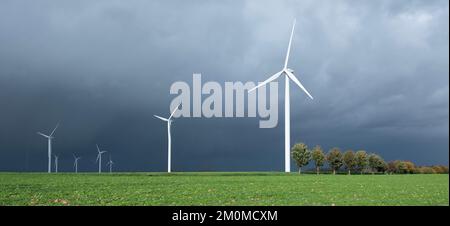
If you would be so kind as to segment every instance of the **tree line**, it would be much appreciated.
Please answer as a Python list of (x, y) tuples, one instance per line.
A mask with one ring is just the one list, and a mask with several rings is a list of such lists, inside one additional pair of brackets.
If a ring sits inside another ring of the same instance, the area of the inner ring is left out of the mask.
[(310, 151), (305, 143), (296, 143), (291, 150), (291, 154), (299, 169), (298, 173), (301, 173), (301, 169), (312, 161), (314, 164), (316, 173), (319, 174), (322, 167), (327, 163), (333, 174), (335, 174), (343, 168), (347, 174), (351, 174), (357, 172), (361, 174), (368, 173), (409, 174), (424, 173), (422, 174), (443, 173), (448, 173), (448, 167), (440, 165), (428, 166), (417, 166), (410, 161), (404, 161), (398, 160), (387, 162), (380, 156), (374, 153), (368, 153), (362, 149), (355, 152), (353, 150), (349, 150), (342, 152), (339, 148), (335, 147), (329, 150), (329, 152), (325, 154), (321, 146), (317, 145)]

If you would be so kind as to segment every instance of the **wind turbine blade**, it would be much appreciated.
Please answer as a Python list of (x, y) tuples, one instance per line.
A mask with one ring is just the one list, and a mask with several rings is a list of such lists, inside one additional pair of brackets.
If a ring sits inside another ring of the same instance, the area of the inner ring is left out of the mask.
[(290, 52), (292, 41), (293, 36), (295, 28), (296, 23), (296, 19), (294, 19), (294, 21), (292, 29), (290, 38), (288, 47), (286, 56), (284, 68), (287, 68), (287, 66), (289, 58)]
[(100, 157), (100, 152), (97, 156), (95, 163), (96, 161), (97, 163)]
[(100, 151), (100, 150), (98, 146), (98, 144), (96, 144), (97, 150), (99, 153)]
[(58, 127), (59, 125), (59, 123), (57, 123), (56, 127), (55, 127), (49, 136), (52, 136)]
[(168, 119), (169, 120), (173, 117), (174, 113), (178, 110), (180, 105), (182, 104), (180, 103), (173, 111), (170, 115)]
[(290, 79), (300, 87), (312, 100), (313, 98), (310, 93), (306, 90), (299, 80), (296, 78), (294, 74), (287, 70), (285, 70), (285, 71)]
[(40, 132), (38, 132), (36, 133), (47, 138), (51, 138), (50, 137)]
[(168, 121), (170, 121), (168, 119), (155, 115), (154, 116), (159, 119), (167, 122)]
[(273, 75), (269, 78), (263, 82), (254, 87), (248, 91), (249, 93), (265, 85), (270, 82), (271, 82), (279, 77), (283, 72), (284, 71), (280, 71)]
[(108, 151), (101, 151), (100, 154), (106, 153)]

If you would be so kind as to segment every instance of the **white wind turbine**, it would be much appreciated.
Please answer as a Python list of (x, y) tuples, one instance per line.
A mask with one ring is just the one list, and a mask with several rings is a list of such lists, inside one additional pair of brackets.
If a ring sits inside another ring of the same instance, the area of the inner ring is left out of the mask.
[(108, 152), (106, 151), (101, 151), (98, 146), (99, 145), (95, 145), (97, 146), (98, 155), (97, 156), (96, 163), (98, 160), (99, 164), (99, 167), (98, 172), (101, 173), (101, 166), (102, 160), (101, 158), (103, 153)]
[(110, 154), (109, 162), (106, 164), (109, 165), (109, 172), (112, 173), (112, 165), (115, 163), (111, 160), (111, 156)]
[(285, 74), (285, 172), (290, 172), (291, 167), (290, 166), (290, 104), (289, 79), (293, 81), (297, 85), (312, 99), (314, 98), (310, 94), (304, 87), (301, 83), (294, 75), (292, 69), (288, 68), (288, 62), (292, 40), (293, 35), (296, 22), (296, 20), (294, 20), (293, 28), (292, 29), (288, 47), (284, 65), (283, 69), (272, 76), (252, 89), (248, 90), (251, 92), (258, 88), (263, 86), (271, 82), (276, 79), (281, 75)]
[(49, 134), (51, 135), (46, 135), (40, 132), (38, 132), (36, 133), (48, 139), (48, 173), (51, 173), (51, 167), (52, 149), (52, 139), (54, 138), (53, 135), (56, 129), (58, 128), (59, 124), (60, 123), (58, 123), (51, 133)]
[(76, 157), (75, 153), (74, 155), (73, 153), (74, 161), (74, 165), (75, 173), (78, 173), (78, 160), (82, 159), (80, 158), (82, 157)]
[(167, 122), (168, 141), (168, 167), (167, 172), (171, 173), (171, 136), (170, 127), (173, 120), (171, 120), (174, 114), (178, 109), (181, 104), (179, 104), (173, 111), (167, 119), (156, 115), (153, 115), (157, 118), (163, 121)]
[(55, 173), (58, 173), (58, 156), (56, 155), (54, 155), (55, 159), (54, 158), (55, 164)]

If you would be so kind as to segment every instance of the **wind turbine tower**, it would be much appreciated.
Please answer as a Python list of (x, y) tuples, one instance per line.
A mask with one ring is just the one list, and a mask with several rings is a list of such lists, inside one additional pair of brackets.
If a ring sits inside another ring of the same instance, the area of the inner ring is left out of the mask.
[(157, 115), (153, 115), (157, 118), (161, 120), (166, 122), (167, 124), (168, 143), (168, 157), (167, 172), (170, 173), (171, 171), (171, 124), (173, 120), (170, 118), (172, 118), (174, 114), (178, 109), (181, 104), (179, 104), (172, 112), (168, 118), (167, 119)]
[(289, 80), (291, 80), (304, 91), (309, 98), (313, 99), (309, 92), (305, 89), (301, 82), (296, 78), (294, 74), (293, 75), (294, 70), (288, 68), (288, 63), (290, 52), (296, 21), (295, 19), (293, 25), (289, 42), (287, 52), (283, 69), (270, 77), (269, 78), (252, 89), (248, 90), (251, 92), (258, 88), (263, 86), (270, 82), (274, 81), (276, 79), (281, 75), (285, 75), (285, 172), (290, 172), (291, 169), (290, 164), (290, 146), (291, 148), (290, 141), (290, 95)]
[(101, 173), (102, 155), (104, 153), (108, 151), (101, 151), (98, 146), (98, 144), (97, 146), (96, 144), (98, 153), (97, 157), (96, 162), (98, 161), (99, 164), (98, 173)]
[(81, 157), (76, 157), (73, 153), (74, 161), (74, 165), (75, 173), (78, 173), (78, 162), (80, 158), (81, 160)]
[(114, 163), (111, 159), (111, 155), (107, 164), (108, 166), (109, 164), (109, 172), (112, 173), (112, 167)]
[(58, 173), (58, 156), (57, 155), (54, 156), (55, 158), (54, 162), (55, 160), (55, 173)]
[(48, 139), (48, 173), (51, 173), (52, 150), (52, 141), (54, 132), (55, 132), (59, 125), (59, 123), (58, 123), (51, 133), (49, 134), (51, 135), (46, 135), (40, 132), (38, 132), (36, 133)]

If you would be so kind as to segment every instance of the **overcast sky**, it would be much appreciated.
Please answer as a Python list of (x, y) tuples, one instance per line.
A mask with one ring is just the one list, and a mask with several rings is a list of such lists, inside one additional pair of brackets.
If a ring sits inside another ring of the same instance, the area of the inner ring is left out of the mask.
[[(58, 121), (62, 123), (55, 134), (54, 153), (60, 155), (60, 171), (71, 171), (73, 166), (72, 152), (82, 156), (79, 165), (81, 171), (95, 171), (96, 142), (111, 155), (118, 171), (166, 171), (166, 128), (164, 123), (154, 118), (153, 114), (168, 115), (170, 101), (176, 96), (169, 94), (170, 85), (178, 80), (192, 84), (192, 73), (202, 73), (202, 81), (243, 81), (261, 81), (280, 70), (283, 64), (293, 19), (298, 19), (291, 53), (290, 66), (314, 97), (313, 102), (297, 87), (291, 85), (291, 142), (302, 141), (311, 147), (319, 143), (326, 151), (335, 146), (342, 149), (365, 150), (382, 155), (386, 160), (405, 159), (420, 164), (449, 164), (449, 1), (366, 0), (240, 1), (111, 1), (33, 1), (1, 0), (0, 5), (0, 171), (47, 171), (47, 144), (45, 138), (38, 136), (37, 131), (49, 133)], [(272, 129), (259, 129), (259, 118), (179, 118), (174, 121), (172, 129), (173, 171), (282, 171), (284, 167), (284, 80), (279, 81), (279, 125)]]

